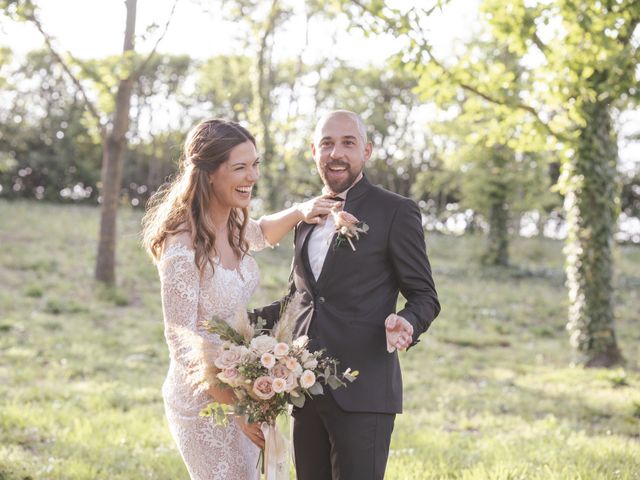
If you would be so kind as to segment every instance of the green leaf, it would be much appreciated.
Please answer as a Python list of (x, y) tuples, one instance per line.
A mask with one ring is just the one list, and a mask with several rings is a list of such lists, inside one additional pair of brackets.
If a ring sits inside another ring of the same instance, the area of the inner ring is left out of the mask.
[(324, 393), (322, 385), (318, 382), (315, 383), (315, 384), (308, 389), (308, 392), (313, 395), (321, 395)]
[(290, 400), (293, 405), (301, 409), (304, 405), (306, 400), (304, 395), (300, 395), (296, 397), (292, 395), (290, 395)]
[(343, 382), (335, 376), (332, 375), (327, 378), (327, 382), (330, 387), (334, 390), (339, 388), (346, 385), (345, 384), (344, 382)]

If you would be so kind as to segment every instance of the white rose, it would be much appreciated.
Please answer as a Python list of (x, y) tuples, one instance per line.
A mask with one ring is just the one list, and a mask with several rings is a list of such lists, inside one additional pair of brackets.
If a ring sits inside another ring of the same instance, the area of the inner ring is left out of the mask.
[(293, 341), (293, 345), (298, 348), (305, 348), (308, 343), (309, 339), (308, 335), (303, 335), (298, 337)]
[(303, 363), (307, 361), (313, 355), (307, 350), (305, 349), (301, 352), (300, 357), (300, 361)]
[(285, 357), (289, 352), (289, 346), (285, 343), (281, 342), (281, 343), (276, 344), (273, 350), (274, 354), (277, 358)]
[(273, 368), (276, 362), (276, 358), (273, 354), (266, 352), (268, 353), (263, 353), (261, 357), (261, 363), (265, 368), (269, 369)]
[(317, 359), (313, 358), (311, 358), (303, 364), (303, 366), (305, 369), (309, 369), (311, 370), (315, 369), (318, 365), (318, 363)]
[(286, 378), (286, 388), (285, 386), (286, 391), (290, 393), (291, 392), (298, 387), (298, 384), (296, 376), (292, 371)]
[(272, 383), (272, 387), (274, 392), (277, 393), (281, 393), (285, 391), (287, 386), (287, 383), (285, 379), (279, 378), (275, 378)]
[(230, 348), (232, 349), (225, 350), (217, 357), (214, 363), (217, 368), (224, 370), (230, 368), (234, 368), (238, 366), (241, 362), (243, 358), (242, 350), (238, 348)]
[(251, 350), (260, 356), (264, 353), (271, 352), (277, 343), (276, 339), (268, 335), (261, 335), (252, 339), (250, 345)]
[(314, 373), (310, 370), (305, 370), (302, 374), (300, 378), (300, 383), (301, 387), (307, 389), (313, 386), (316, 382), (316, 378)]

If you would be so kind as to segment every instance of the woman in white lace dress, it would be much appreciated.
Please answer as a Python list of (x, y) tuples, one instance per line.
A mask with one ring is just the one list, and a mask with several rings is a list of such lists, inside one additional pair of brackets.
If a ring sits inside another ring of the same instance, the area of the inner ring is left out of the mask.
[(236, 417), (225, 426), (216, 425), (212, 418), (199, 417), (200, 410), (214, 399), (220, 402), (233, 403), (236, 399), (230, 391), (213, 385), (195, 383), (193, 373), (202, 367), (201, 360), (194, 352), (213, 351), (220, 342), (218, 337), (207, 332), (204, 323), (214, 317), (225, 319), (231, 323), (237, 311), (244, 308), (259, 282), (259, 268), (249, 251), (262, 249), (267, 245), (274, 245), (299, 221), (315, 222), (328, 213), (334, 202), (323, 198), (317, 198), (278, 213), (263, 217), (257, 222), (249, 218), (248, 210), (252, 190), (259, 177), (259, 161), (253, 136), (239, 124), (222, 120), (208, 120), (197, 125), (187, 136), (180, 171), (177, 178), (154, 196), (144, 220), (143, 243), (156, 262), (160, 276), (166, 340), (169, 348), (170, 366), (162, 390), (169, 427), (192, 479), (248, 480), (259, 478), (258, 462), (259, 448), (265, 443), (259, 426)]

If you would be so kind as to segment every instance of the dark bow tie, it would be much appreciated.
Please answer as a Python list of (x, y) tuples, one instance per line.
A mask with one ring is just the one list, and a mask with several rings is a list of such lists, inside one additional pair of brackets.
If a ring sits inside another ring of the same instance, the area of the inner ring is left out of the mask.
[(329, 199), (328, 200), (344, 202), (345, 200), (344, 198), (338, 195), (333, 195), (325, 198)]

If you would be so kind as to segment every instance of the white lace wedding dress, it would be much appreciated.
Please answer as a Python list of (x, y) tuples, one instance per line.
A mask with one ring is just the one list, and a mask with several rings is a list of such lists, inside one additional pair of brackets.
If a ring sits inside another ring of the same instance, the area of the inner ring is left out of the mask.
[[(190, 380), (189, 372), (192, 367), (189, 336), (211, 345), (220, 343), (219, 336), (208, 333), (203, 324), (214, 317), (232, 322), (238, 309), (245, 308), (250, 297), (259, 284), (259, 269), (254, 259), (246, 254), (236, 270), (229, 270), (216, 263), (215, 274), (208, 264), (202, 278), (194, 261), (194, 254), (189, 235), (181, 234), (169, 239), (157, 267), (160, 274), (165, 333), (170, 355), (170, 364), (168, 374), (162, 388), (166, 414), (170, 429), (192, 479), (197, 480), (250, 480), (259, 478), (258, 460), (259, 450), (246, 436), (232, 419), (227, 426), (218, 426), (212, 418), (198, 416), (200, 410), (213, 400), (209, 395), (197, 392)], [(267, 245), (259, 225), (251, 219), (246, 228), (246, 238), (252, 251), (259, 250)]]

